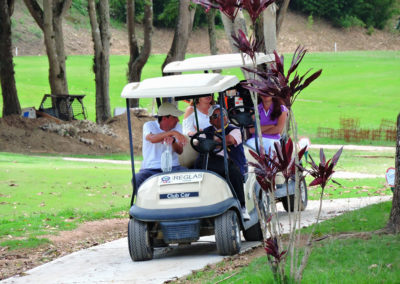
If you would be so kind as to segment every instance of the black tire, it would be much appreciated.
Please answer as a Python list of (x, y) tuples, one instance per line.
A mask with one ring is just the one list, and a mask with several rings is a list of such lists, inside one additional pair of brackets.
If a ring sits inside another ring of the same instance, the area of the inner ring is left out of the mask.
[[(304, 177), (301, 181), (301, 194), (300, 207), (300, 211), (304, 211), (306, 209), (308, 201), (308, 192), (306, 184)], [(282, 203), (284, 208), (286, 212), (289, 212), (288, 198), (287, 197), (282, 199)], [(290, 201), (290, 211), (293, 212), (294, 210), (294, 195), (290, 195), (289, 197)]]
[(139, 221), (132, 218), (129, 220), (128, 227), (128, 243), (130, 256), (133, 261), (140, 261), (151, 260), (153, 257), (153, 248), (151, 245), (147, 223)]
[[(261, 218), (263, 217), (259, 216), (259, 221), (254, 225), (248, 229), (243, 231), (243, 235), (246, 241), (262, 241), (263, 239), (263, 234), (261, 228), (260, 222), (262, 222)], [(263, 194), (262, 190), (260, 193), (260, 197), (258, 201), (260, 210), (263, 210), (268, 217), (269, 213), (269, 200), (268, 195), (264, 194)]]
[(240, 251), (241, 243), (240, 230), (240, 226), (238, 218), (236, 212), (231, 210), (229, 210), (221, 215), (215, 218), (215, 235), (217, 250), (219, 254), (224, 256), (227, 255), (232, 255), (236, 254)]

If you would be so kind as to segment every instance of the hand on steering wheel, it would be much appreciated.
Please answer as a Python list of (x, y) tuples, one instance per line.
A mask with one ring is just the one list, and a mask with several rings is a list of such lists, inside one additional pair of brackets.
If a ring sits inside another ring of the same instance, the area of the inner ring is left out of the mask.
[(254, 121), (253, 117), (255, 112), (253, 108), (252, 107), (244, 106), (237, 106), (235, 107), (230, 109), (228, 114), (231, 123), (239, 127), (250, 128), (254, 127)]
[[(204, 131), (199, 131), (191, 137), (190, 143), (194, 150), (202, 154), (213, 153), (211, 154), (216, 154), (223, 150), (222, 140), (222, 136), (218, 133), (214, 133), (214, 137), (220, 138), (220, 142), (217, 141), (213, 139), (206, 138), (206, 135)], [(205, 137), (200, 137), (200, 136), (204, 136)]]

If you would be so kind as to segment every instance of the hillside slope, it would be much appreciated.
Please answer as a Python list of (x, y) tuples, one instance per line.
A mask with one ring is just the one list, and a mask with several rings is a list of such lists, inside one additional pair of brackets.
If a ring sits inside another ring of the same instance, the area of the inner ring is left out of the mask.
[[(306, 17), (289, 11), (285, 19), (282, 30), (278, 39), (278, 51), (282, 53), (293, 52), (299, 44), (304, 45), (311, 51), (334, 51), (336, 41), (337, 51), (358, 50), (398, 50), (400, 45), (400, 33), (375, 30), (372, 35), (367, 35), (366, 30), (362, 28), (341, 29), (332, 27), (329, 23), (319, 19), (314, 19), (313, 26), (309, 25)], [(19, 55), (45, 55), (42, 33), (23, 4), (18, 1), (13, 17), (13, 33), (15, 52)], [(66, 51), (67, 55), (82, 54), (93, 54), (93, 48), (88, 20), (79, 15), (69, 14), (64, 22), (64, 34)], [(153, 54), (168, 53), (173, 37), (173, 30), (155, 29), (153, 37)], [(198, 29), (193, 32), (188, 47), (188, 53), (209, 53), (207, 29)], [(128, 46), (125, 28), (111, 28), (112, 39), (111, 54), (128, 54)], [(223, 30), (218, 30), (218, 45), (220, 53), (230, 53), (229, 45)], [(138, 31), (142, 32), (139, 26)]]

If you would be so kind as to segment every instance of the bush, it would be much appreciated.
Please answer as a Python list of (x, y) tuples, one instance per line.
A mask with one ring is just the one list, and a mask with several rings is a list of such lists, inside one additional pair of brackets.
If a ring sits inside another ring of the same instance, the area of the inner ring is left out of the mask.
[(326, 19), (337, 25), (344, 27), (357, 26), (371, 26), (375, 28), (382, 29), (385, 27), (386, 23), (391, 17), (395, 11), (396, 0), (294, 0), (290, 2), (290, 7), (295, 10), (308, 14), (312, 14)]

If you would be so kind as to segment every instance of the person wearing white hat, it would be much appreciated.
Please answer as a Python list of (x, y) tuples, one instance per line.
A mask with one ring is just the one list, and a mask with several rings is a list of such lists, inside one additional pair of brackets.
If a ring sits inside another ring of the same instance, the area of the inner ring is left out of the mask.
[(176, 106), (167, 102), (163, 102), (159, 108), (158, 113), (158, 120), (146, 122), (143, 126), (143, 132), (142, 149), (143, 161), (140, 171), (135, 175), (137, 188), (148, 178), (153, 175), (162, 172), (161, 167), (161, 156), (165, 149), (165, 144), (172, 145), (172, 170), (186, 169), (180, 166), (178, 157), (183, 151), (183, 147), (187, 141), (185, 137), (182, 133), (182, 126), (178, 123), (179, 121), (178, 117), (184, 113), (182, 111), (178, 110)]

